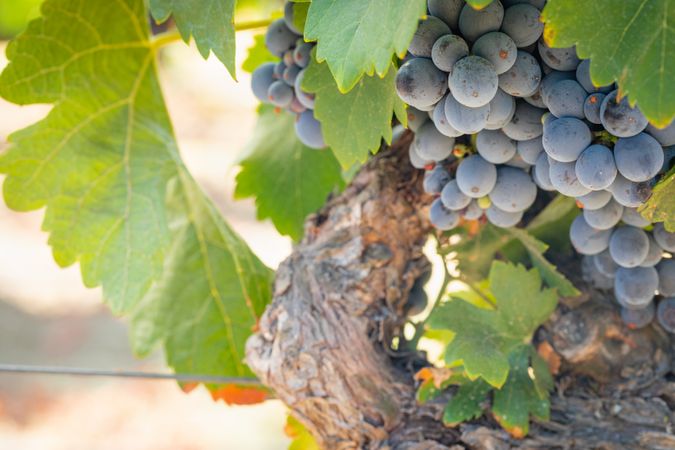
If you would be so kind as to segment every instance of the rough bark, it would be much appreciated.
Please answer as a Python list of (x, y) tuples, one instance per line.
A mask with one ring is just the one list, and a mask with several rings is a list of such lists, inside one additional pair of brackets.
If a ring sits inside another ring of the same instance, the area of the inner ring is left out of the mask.
[(388, 347), (393, 337), (399, 334), (405, 321), (405, 304), (412, 284), (429, 266), (421, 251), (431, 227), (425, 219), (428, 200), (421, 190), (421, 173), (409, 167), (406, 150), (410, 138), (404, 138), (397, 147), (380, 153), (365, 166), (342, 194), (329, 201), (322, 211), (307, 220), (305, 238), (278, 270), (272, 303), (261, 320), (259, 330), (247, 343), (247, 362), (265, 385), (270, 386), (326, 449), (395, 449), (406, 450), (547, 448), (619, 449), (628, 448), (674, 449), (672, 408), (675, 403), (675, 385), (665, 378), (671, 367), (672, 341), (659, 330), (627, 331), (602, 294), (589, 288), (585, 293), (590, 300), (573, 310), (563, 304), (550, 323), (538, 333), (537, 340), (549, 342), (564, 362), (552, 400), (552, 418), (548, 423), (534, 424), (527, 440), (512, 440), (489, 417), (454, 429), (441, 425), (442, 401), (422, 406), (415, 404), (414, 368), (419, 368), (420, 354), (395, 352)]

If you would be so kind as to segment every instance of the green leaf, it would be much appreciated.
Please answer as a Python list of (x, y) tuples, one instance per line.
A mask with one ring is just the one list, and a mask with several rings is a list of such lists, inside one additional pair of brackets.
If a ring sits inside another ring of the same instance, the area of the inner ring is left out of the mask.
[(490, 4), (491, 4), (493, 0), (467, 0), (467, 3), (473, 7), (475, 9), (479, 10), (484, 8)]
[(671, 232), (675, 232), (675, 168), (673, 168), (655, 187), (649, 200), (641, 207), (640, 211), (644, 217), (652, 222), (664, 222), (665, 228)]
[(461, 423), (478, 417), (482, 415), (483, 411), (481, 404), (485, 400), (487, 395), (492, 389), (490, 385), (479, 379), (475, 381), (470, 381), (460, 386), (457, 392), (446, 405), (443, 416), (443, 423), (447, 426), (455, 426)]
[(502, 427), (515, 437), (520, 438), (524, 437), (529, 432), (529, 420), (531, 415), (542, 420), (547, 420), (549, 416), (550, 405), (548, 396), (541, 398), (530, 375), (530, 357), (532, 346), (522, 346), (510, 356), (511, 369), (508, 379), (502, 388), (494, 392), (492, 409), (495, 417)]
[(672, 88), (672, 81), (675, 77), (675, 29), (672, 25), (675, 21), (675, 2), (668, 0), (596, 0), (584, 3), (582, 8), (578, 0), (549, 0), (541, 18), (546, 22), (545, 37), (550, 44), (557, 47), (577, 46), (577, 52), (581, 58), (590, 58), (592, 79), (596, 85), (607, 85), (618, 80), (621, 92), (627, 95), (632, 105), (637, 102), (641, 110), (650, 121), (661, 127), (667, 126), (675, 116), (675, 92)]
[(279, 59), (268, 50), (265, 44), (265, 34), (259, 34), (254, 37), (254, 44), (249, 48), (247, 57), (242, 64), (242, 69), (251, 74), (256, 68), (265, 63), (270, 62), (277, 62)]
[(460, 300), (456, 300), (445, 303), (434, 309), (428, 321), (430, 329), (449, 329), (457, 334), (447, 347), (445, 356), (447, 362), (461, 361), (468, 376), (472, 379), (480, 377), (493, 386), (498, 387), (502, 386), (506, 380), (509, 370), (508, 356), (512, 350), (523, 342), (530, 339), (536, 328), (546, 320), (556, 307), (557, 295), (553, 289), (541, 289), (541, 279), (536, 269), (529, 271), (520, 265), (516, 266), (494, 261), (489, 278), (491, 291), (496, 301), (496, 306), (494, 310), (479, 308)]
[(362, 78), (350, 92), (343, 94), (339, 91), (326, 64), (319, 64), (314, 59), (307, 69), (303, 82), (303, 88), (316, 95), (315, 104), (315, 116), (321, 122), (323, 134), (327, 145), (331, 147), (343, 168), (349, 168), (355, 163), (364, 163), (370, 154), (379, 150), (383, 138), (390, 145), (392, 138), (392, 118), (394, 113), (405, 116), (405, 105), (399, 98), (395, 89), (395, 70), (390, 70), (384, 78), (370, 76)]
[(271, 107), (261, 108), (260, 116), (253, 137), (248, 147), (248, 157), (241, 162), (241, 170), (236, 179), (235, 198), (255, 197), (258, 219), (270, 218), (279, 232), (290, 236), (297, 241), (302, 237), (304, 220), (308, 214), (315, 211), (324, 204), (329, 194), (334, 190), (343, 186), (339, 164), (330, 149), (320, 150), (311, 149), (302, 144), (297, 137), (294, 130), (294, 115), (284, 112), (277, 113)]
[(134, 312), (134, 344), (138, 353), (147, 353), (155, 343), (164, 342), (169, 363), (179, 371), (187, 370), (220, 375), (236, 375), (248, 373), (242, 362), (245, 340), (271, 296), (271, 274), (227, 225), (191, 179), (178, 154), (177, 147), (158, 82), (153, 49), (149, 40), (147, 14), (143, 0), (100, 1), (83, 3), (70, 0), (47, 0), (43, 6), (43, 17), (31, 23), (27, 31), (8, 47), (9, 65), (0, 77), (0, 95), (18, 104), (53, 103), (53, 108), (45, 119), (11, 136), (12, 147), (0, 157), (0, 172), (7, 174), (4, 185), (5, 200), (12, 208), (24, 211), (46, 207), (45, 228), (56, 260), (63, 267), (79, 262), (87, 287), (102, 286), (104, 298), (117, 314)]
[(166, 22), (172, 14), (183, 40), (188, 43), (193, 36), (199, 52), (206, 59), (212, 51), (226, 67), (232, 76), (236, 79), (234, 14), (236, 0), (149, 0), (151, 14), (158, 23)]
[(482, 226), (477, 234), (472, 235), (464, 228), (458, 230), (461, 236), (460, 242), (447, 248), (441, 249), (442, 253), (452, 252), (458, 263), (458, 267), (461, 273), (469, 279), (473, 281), (479, 281), (486, 277), (498, 251), (512, 241), (512, 237), (505, 233), (502, 229), (487, 223)]
[(285, 429), (287, 433), (293, 438), (288, 450), (321, 450), (315, 440), (304, 426), (296, 419), (293, 416), (289, 415), (287, 419), (287, 423)]
[(404, 56), (417, 28), (419, 19), (426, 14), (426, 0), (369, 0), (313, 0), (309, 9), (305, 30), (305, 38), (310, 41), (317, 41), (317, 58), (319, 62), (327, 62), (341, 92), (349, 92), (364, 74), (372, 75), (376, 73), (382, 77), (389, 71), (393, 55)]

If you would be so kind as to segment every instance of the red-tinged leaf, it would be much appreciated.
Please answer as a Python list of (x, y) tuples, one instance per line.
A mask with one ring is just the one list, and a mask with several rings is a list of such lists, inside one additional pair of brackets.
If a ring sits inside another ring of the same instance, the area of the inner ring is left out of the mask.
[(261, 403), (267, 399), (268, 395), (267, 391), (262, 389), (247, 387), (243, 387), (235, 385), (227, 385), (211, 392), (211, 395), (214, 401), (222, 400), (229, 405), (249, 405)]

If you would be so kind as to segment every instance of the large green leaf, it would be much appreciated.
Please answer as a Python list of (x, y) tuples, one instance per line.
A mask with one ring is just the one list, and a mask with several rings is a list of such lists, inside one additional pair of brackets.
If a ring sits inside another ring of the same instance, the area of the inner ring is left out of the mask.
[(405, 105), (399, 98), (395, 89), (395, 70), (390, 70), (384, 78), (369, 76), (362, 78), (350, 92), (343, 94), (338, 90), (327, 64), (320, 64), (313, 60), (307, 70), (303, 83), (303, 88), (316, 95), (315, 106), (315, 116), (322, 124), (322, 131), (327, 144), (332, 148), (336, 156), (344, 168), (349, 168), (355, 163), (364, 163), (370, 154), (379, 150), (383, 138), (390, 145), (392, 138), (392, 118), (395, 113), (402, 121), (406, 121)]
[(311, 41), (318, 40), (317, 57), (320, 63), (326, 60), (341, 92), (346, 92), (353, 88), (364, 74), (384, 76), (390, 68), (393, 55), (403, 56), (417, 28), (418, 21), (426, 12), (426, 0), (313, 0), (309, 9), (305, 30), (305, 38)]
[(250, 333), (270, 296), (271, 274), (236, 235), (230, 230), (190, 177), (181, 161), (158, 82), (155, 64), (155, 51), (149, 40), (147, 14), (143, 0), (47, 0), (43, 7), (43, 17), (31, 23), (27, 31), (8, 47), (9, 65), (0, 77), (0, 95), (18, 104), (53, 103), (53, 108), (45, 119), (11, 136), (11, 149), (0, 157), (0, 172), (7, 175), (4, 185), (5, 200), (12, 208), (24, 211), (46, 207), (45, 227), (57, 262), (64, 267), (79, 261), (86, 286), (102, 286), (104, 297), (116, 313), (135, 313), (134, 339), (137, 351), (145, 354), (154, 343), (164, 341), (170, 364), (178, 370), (194, 369), (204, 373), (231, 375), (247, 373), (241, 361), (246, 333)]
[(667, 126), (675, 116), (675, 90), (671, 87), (675, 76), (675, 27), (675, 2), (668, 0), (596, 0), (581, 3), (577, 0), (549, 0), (541, 16), (547, 25), (545, 35), (548, 42), (557, 47), (566, 47), (576, 45), (579, 56), (583, 58), (591, 58), (591, 72), (593, 80), (597, 85), (606, 85), (618, 80), (620, 91), (627, 95), (632, 104), (637, 103), (644, 114), (658, 126)]
[(455, 426), (460, 423), (476, 418), (482, 415), (483, 411), (482, 404), (485, 400), (488, 393), (492, 390), (491, 386), (479, 378), (478, 380), (472, 381), (468, 381), (460, 386), (457, 392), (448, 402), (444, 410), (443, 419), (443, 423), (448, 426)]
[(652, 196), (641, 208), (642, 215), (652, 222), (664, 222), (665, 228), (671, 232), (675, 232), (675, 168), (673, 168), (659, 183), (654, 189)]
[(450, 330), (456, 334), (453, 340), (447, 345), (445, 356), (447, 363), (461, 361), (468, 376), (473, 379), (480, 377), (496, 388), (503, 385), (509, 372), (509, 354), (522, 343), (528, 341), (537, 327), (543, 323), (555, 309), (557, 302), (557, 295), (553, 289), (541, 289), (541, 279), (536, 269), (529, 271), (523, 267), (494, 261), (489, 278), (491, 291), (496, 303), (494, 310), (479, 308), (461, 300), (455, 300), (444, 303), (435, 309), (430, 316), (428, 324), (431, 329)]
[(304, 220), (308, 214), (315, 211), (324, 204), (330, 192), (343, 185), (339, 164), (330, 149), (314, 150), (307, 147), (300, 142), (294, 131), (294, 115), (284, 112), (276, 112), (272, 107), (263, 107), (252, 140), (249, 145), (248, 155), (241, 163), (241, 171), (236, 178), (237, 184), (235, 192), (235, 198), (254, 197), (257, 205), (257, 215), (260, 220), (270, 218), (279, 232), (290, 236), (297, 241), (302, 237)]
[(183, 39), (187, 42), (193, 36), (198, 49), (204, 58), (208, 57), (211, 51), (217, 56), (226, 67), (232, 76), (236, 78), (235, 53), (235, 40), (234, 17), (236, 0), (149, 0), (151, 13), (159, 23), (166, 21), (172, 14)]

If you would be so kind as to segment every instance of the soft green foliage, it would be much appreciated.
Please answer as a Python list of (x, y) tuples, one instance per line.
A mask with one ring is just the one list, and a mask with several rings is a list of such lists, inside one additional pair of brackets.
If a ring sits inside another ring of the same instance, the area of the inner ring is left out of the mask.
[(458, 424), (481, 416), (483, 412), (482, 404), (486, 399), (487, 394), (492, 390), (491, 386), (483, 380), (479, 379), (474, 381), (467, 381), (463, 384), (461, 384), (457, 392), (446, 405), (442, 419), (444, 424), (448, 426), (454, 426)]
[(49, 232), (54, 255), (59, 264), (66, 267), (79, 261), (86, 286), (102, 286), (105, 299), (116, 313), (134, 313), (134, 344), (138, 353), (147, 353), (155, 343), (164, 342), (169, 363), (178, 370), (225, 375), (247, 374), (242, 362), (244, 342), (271, 296), (271, 274), (226, 224), (189, 175), (180, 158), (157, 78), (154, 49), (149, 41), (147, 14), (143, 0), (95, 1), (47, 0), (43, 7), (44, 17), (32, 23), (26, 32), (10, 45), (7, 52), (11, 62), (0, 78), (0, 95), (18, 104), (53, 103), (54, 107), (45, 119), (13, 135), (11, 149), (0, 158), (0, 171), (7, 175), (4, 185), (5, 200), (12, 208), (24, 211), (46, 207), (45, 230)]
[(242, 64), (242, 69), (251, 74), (256, 68), (265, 63), (270, 62), (277, 62), (279, 59), (268, 50), (265, 44), (265, 34), (259, 34), (254, 37), (254, 44), (249, 48), (247, 57)]
[(285, 430), (288, 435), (293, 438), (288, 450), (319, 450), (319, 446), (306, 428), (296, 419), (293, 416), (289, 415), (287, 419)]
[(541, 364), (541, 360), (535, 364), (530, 364), (530, 359), (539, 359), (538, 355), (534, 352), (531, 346), (522, 346), (511, 354), (509, 359), (511, 368), (508, 379), (502, 388), (494, 391), (492, 411), (495, 417), (502, 427), (516, 437), (521, 438), (528, 434), (530, 415), (542, 420), (548, 420), (550, 407), (549, 397), (548, 393), (553, 385), (551, 377), (546, 366)]
[(654, 123), (660, 126), (667, 126), (675, 116), (675, 91), (672, 86), (675, 75), (675, 29), (672, 25), (675, 21), (675, 2), (668, 0), (596, 0), (582, 3), (577, 0), (549, 0), (543, 14), (543, 19), (547, 24), (545, 35), (547, 41), (556, 47), (566, 47), (576, 45), (578, 54), (583, 58), (591, 58), (591, 72), (593, 81), (598, 85), (607, 85), (617, 80), (621, 91), (633, 103), (637, 102), (643, 113)]
[(318, 40), (317, 59), (321, 62), (326, 61), (342, 93), (352, 89), (364, 74), (376, 74), (383, 76), (390, 70), (393, 54), (404, 55), (417, 27), (418, 21), (426, 12), (426, 0), (313, 0), (309, 9), (305, 30), (305, 38), (311, 41)]
[(13, 36), (22, 31), (27, 25), (29, 21), (39, 15), (39, 6), (43, 0), (6, 0), (0, 2), (0, 39)]
[(350, 92), (344, 94), (339, 91), (326, 63), (320, 64), (313, 60), (307, 70), (303, 83), (303, 88), (316, 95), (315, 108), (315, 116), (321, 122), (323, 134), (326, 142), (333, 150), (343, 168), (349, 168), (355, 163), (364, 163), (370, 154), (378, 151), (383, 138), (390, 145), (392, 138), (392, 118), (395, 113), (402, 121), (406, 121), (405, 105), (396, 94), (395, 85), (395, 70), (389, 70), (385, 77), (369, 76), (363, 77)]
[(461, 361), (469, 378), (474, 379), (480, 377), (495, 387), (501, 387), (506, 380), (509, 372), (509, 354), (524, 342), (530, 339), (535, 329), (545, 321), (555, 308), (557, 303), (557, 295), (553, 289), (541, 289), (541, 279), (536, 269), (528, 270), (523, 267), (494, 261), (489, 277), (490, 289), (495, 300), (495, 308), (491, 310), (479, 308), (461, 300), (454, 300), (441, 304), (431, 314), (428, 324), (431, 329), (449, 329), (456, 333), (455, 337), (446, 348), (445, 358), (448, 363)]
[(294, 115), (284, 112), (276, 112), (270, 107), (262, 108), (254, 136), (249, 145), (248, 156), (241, 163), (242, 171), (237, 175), (236, 198), (255, 197), (258, 219), (270, 218), (279, 232), (290, 236), (297, 241), (302, 237), (304, 220), (306, 216), (323, 205), (331, 191), (342, 186), (341, 170), (338, 163), (330, 149), (314, 150), (307, 147), (300, 142), (294, 131)]
[(665, 228), (671, 232), (675, 232), (675, 168), (673, 168), (660, 182), (655, 188), (651, 197), (646, 204), (641, 207), (641, 214), (652, 222), (664, 222)]
[(217, 56), (226, 67), (232, 76), (236, 79), (235, 54), (235, 40), (234, 17), (236, 0), (150, 0), (150, 10), (154, 18), (160, 23), (166, 21), (172, 14), (183, 39), (187, 42), (193, 36), (197, 47), (204, 58), (208, 57), (211, 51)]
[(479, 10), (484, 8), (490, 4), (494, 0), (466, 0), (468, 4), (472, 6), (474, 8)]

